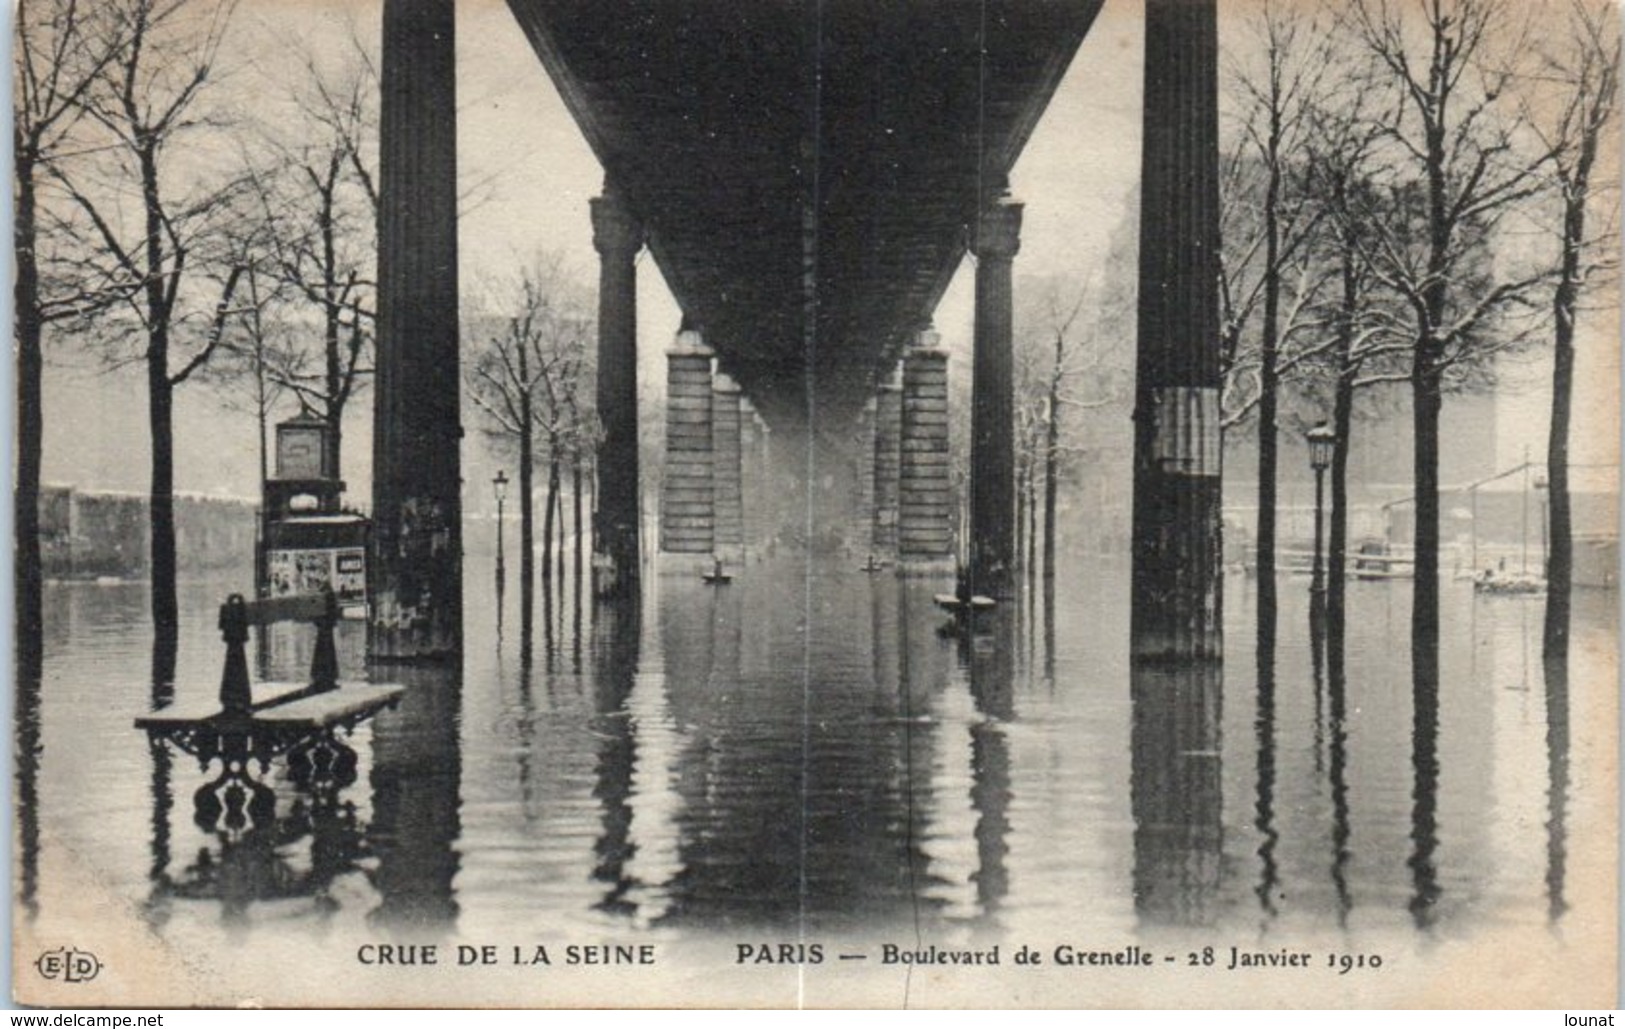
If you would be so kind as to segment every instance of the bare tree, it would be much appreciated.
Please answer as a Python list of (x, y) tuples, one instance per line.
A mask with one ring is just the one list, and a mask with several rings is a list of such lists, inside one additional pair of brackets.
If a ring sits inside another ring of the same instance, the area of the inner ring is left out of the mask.
[[(120, 43), (78, 105), (106, 137), (96, 175), (70, 178), (52, 165), (52, 181), (73, 203), (74, 215), (53, 228), (79, 247), (75, 270), (92, 289), (125, 295), (127, 302), (98, 317), (99, 329), (107, 339), (127, 338), (134, 343), (135, 362), (145, 365), (151, 439), (151, 605), (155, 631), (153, 678), (156, 699), (166, 699), (172, 687), (178, 630), (175, 539), (173, 393), (214, 355), (230, 318), (243, 271), (241, 249), (230, 245), (240, 185), (210, 181), (195, 164), (181, 172), (170, 167), (184, 159), (181, 137), (210, 123), (197, 103), (212, 75), (234, 0), (117, 0), (102, 7), (106, 32)], [(227, 267), (215, 282), (195, 273), (212, 264)], [(124, 198), (140, 198), (130, 211)]]
[(1256, 545), (1258, 630), (1262, 660), (1274, 638), (1276, 601), (1275, 570), (1278, 415), (1283, 327), (1282, 305), (1290, 288), (1286, 278), (1295, 270), (1297, 307), (1304, 309), (1320, 283), (1305, 243), (1318, 225), (1319, 212), (1301, 185), (1307, 169), (1303, 151), (1310, 137), (1309, 116), (1328, 62), (1320, 27), (1307, 15), (1267, 3), (1255, 28), (1262, 58), (1255, 69), (1244, 64), (1231, 76), (1232, 88), (1242, 105), (1241, 126), (1226, 178), (1225, 207), (1230, 231), (1221, 266), (1221, 294), (1230, 370), (1236, 372), (1239, 340), (1255, 311), (1259, 316), (1253, 398), (1244, 408), (1256, 407), (1259, 465)]
[[(1375, 132), (1358, 97), (1341, 103), (1329, 96), (1314, 116), (1314, 142), (1310, 149), (1310, 190), (1322, 212), (1325, 227), (1317, 246), (1327, 255), (1334, 281), (1321, 303), (1332, 349), (1316, 357), (1331, 385), (1334, 447), (1331, 460), (1326, 605), (1329, 644), (1336, 667), (1341, 668), (1343, 631), (1345, 625), (1349, 503), (1347, 473), (1358, 390), (1406, 370), (1410, 344), (1403, 337), (1403, 311), (1396, 311), (1394, 295), (1380, 292), (1362, 244), (1366, 219), (1377, 211), (1369, 163)], [(1378, 374), (1361, 377), (1368, 369)]]
[(276, 371), (289, 348), (287, 326), (275, 313), (282, 298), (280, 280), (255, 261), (246, 267), (238, 293), (242, 300), (224, 334), (217, 354), (203, 370), (220, 394), (226, 408), (247, 412), (255, 418), (260, 491), (255, 578), (257, 591), (267, 583), (264, 546), (271, 507), (265, 487), (270, 477), (269, 436), (272, 413), (287, 391)]
[(1381, 139), (1393, 156), (1384, 216), (1371, 219), (1363, 242), (1378, 280), (1401, 297), (1410, 313), (1410, 365), (1415, 481), (1415, 582), (1412, 617), (1412, 656), (1417, 682), (1437, 682), (1439, 597), (1439, 415), (1450, 369), (1528, 338), (1512, 321), (1530, 310), (1546, 271), (1490, 266), (1481, 258), (1510, 213), (1522, 211), (1543, 186), (1544, 153), (1529, 151), (1522, 120), (1508, 115), (1500, 98), (1515, 78), (1511, 61), (1520, 49), (1518, 9), (1499, 0), (1423, 0), (1413, 18), (1385, 0), (1355, 0), (1350, 15), (1353, 28), (1382, 73), (1370, 86), (1392, 99)]
[(1601, 212), (1606, 228), (1598, 230), (1592, 216), (1605, 187), (1593, 173), (1614, 127), (1621, 51), (1617, 9), (1614, 5), (1570, 0), (1567, 33), (1559, 36), (1530, 94), (1556, 111), (1542, 132), (1553, 153), (1553, 172), (1560, 200), (1561, 228), (1557, 280), (1552, 302), (1554, 337), (1552, 400), (1548, 446), (1549, 541), (1543, 651), (1546, 658), (1560, 660), (1567, 657), (1572, 584), (1573, 536), (1568, 454), (1575, 362), (1575, 334), (1583, 292), (1605, 271), (1613, 270), (1614, 205)]
[(377, 197), (374, 146), (369, 132), (376, 123), (377, 69), (362, 43), (352, 36), (343, 60), (330, 68), (305, 51), (298, 81), (289, 91), (286, 107), (296, 113), (261, 132), (268, 155), (253, 178), (256, 196), (273, 231), (268, 236), (269, 262), (288, 289), (287, 317), (297, 325), (302, 309), (316, 315), (318, 346), (299, 343), (297, 334), (280, 353), (273, 375), (328, 423), (331, 467), (340, 468), (344, 412), (371, 371), (368, 361), (374, 321)]
[(468, 394), (487, 419), (487, 432), (517, 449), (521, 524), (521, 588), (522, 646), (528, 650), (533, 613), (535, 577), (534, 472), (539, 447), (548, 459), (548, 485), (544, 503), (541, 576), (551, 584), (554, 513), (559, 497), (561, 465), (591, 430), (582, 418), (584, 390), (583, 375), (592, 327), (559, 255), (543, 255), (521, 274), (512, 299), (496, 302), (511, 306), (512, 314), (476, 316), (466, 336), (476, 348), (466, 372)]
[(116, 299), (72, 289), (53, 290), (43, 283), (38, 246), (39, 188), (41, 175), (66, 175), (61, 163), (73, 156), (88, 91), (122, 46), (122, 38), (97, 21), (98, 6), (76, 0), (18, 0), (14, 12), (16, 30), (13, 100), (14, 222), (14, 321), (17, 340), (17, 466), (14, 498), (16, 621), (19, 667), (37, 669), (42, 632), (39, 496), (43, 446), (43, 335), (47, 323), (79, 315)]
[(1092, 307), (1089, 289), (1057, 278), (1027, 281), (1017, 293), (1024, 298), (1018, 317), (1017, 356), (1017, 464), (1029, 567), (1041, 565), (1046, 596), (1052, 598), (1056, 564), (1058, 508), (1061, 480), (1068, 460), (1077, 448), (1066, 413), (1100, 408), (1121, 400), (1129, 386), (1125, 376), (1110, 360), (1109, 349), (1098, 336), (1090, 337), (1083, 313)]

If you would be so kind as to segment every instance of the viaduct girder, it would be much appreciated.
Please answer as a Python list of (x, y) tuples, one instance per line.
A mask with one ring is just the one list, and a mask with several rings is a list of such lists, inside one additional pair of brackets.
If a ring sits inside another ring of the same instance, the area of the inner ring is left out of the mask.
[(811, 366), (820, 418), (839, 417), (893, 367), (908, 338), (926, 323), (967, 249), (966, 232), (982, 201), (1001, 187), (1097, 13), (1101, 0), (750, 0), (509, 0), (512, 9), (616, 190), (647, 231), (650, 249), (685, 316), (770, 421), (800, 420)]

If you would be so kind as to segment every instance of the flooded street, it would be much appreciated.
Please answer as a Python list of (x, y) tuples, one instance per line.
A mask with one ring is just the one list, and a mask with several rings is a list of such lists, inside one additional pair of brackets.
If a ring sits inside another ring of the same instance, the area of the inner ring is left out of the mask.
[[(405, 700), (355, 731), (356, 778), (334, 796), (300, 791), (280, 759), (263, 778), (277, 793), (274, 824), (237, 831), (195, 824), (193, 794), (207, 779), (193, 758), (149, 745), (131, 721), (149, 705), (144, 584), (50, 586), (37, 766), (24, 762), (20, 787), (35, 794), (37, 817), (23, 820), (19, 869), (25, 907), (111, 903), (158, 942), (221, 962), (198, 973), (231, 975), (232, 955), (304, 938), (353, 969), (358, 940), (500, 943), (570, 942), (712, 946), (728, 957), (739, 942), (819, 943), (831, 955), (889, 941), (916, 948), (1042, 942), (1183, 949), (1186, 943), (1267, 950), (1312, 941), (1409, 949), (1501, 927), (1563, 930), (1565, 911), (1613, 909), (1567, 870), (1566, 829), (1611, 800), (1610, 785), (1570, 774), (1570, 756), (1608, 739), (1607, 727), (1581, 716), (1604, 683), (1575, 678), (1574, 696), (1550, 695), (1539, 663), (1540, 600), (1474, 596), (1468, 583), (1447, 583), (1438, 711), (1414, 711), (1408, 663), (1406, 584), (1351, 582), (1346, 682), (1312, 662), (1306, 579), (1284, 577), (1274, 680), (1261, 686), (1253, 651), (1251, 583), (1232, 573), (1226, 593), (1228, 655), (1222, 672), (1129, 671), (1126, 610), (1127, 566), (1071, 561), (1059, 575), (1053, 633), (1040, 612), (1008, 612), (985, 638), (946, 636), (931, 584), (783, 557), (750, 566), (727, 587), (671, 575), (649, 581), (641, 608), (583, 605), (573, 580), (550, 598), (539, 590), (532, 654), (524, 656), (511, 577), (498, 624), (489, 555), (473, 557), (467, 575), (468, 632), (464, 671), (378, 666), (373, 678), (407, 685)], [(217, 690), (222, 652), (213, 611), (230, 584), (211, 581), (183, 590), (180, 701)], [(279, 626), (262, 661), (273, 678), (300, 679), (309, 663), (308, 629)], [(1578, 645), (1607, 639), (1614, 595), (1581, 591), (1576, 600)], [(340, 624), (340, 662), (346, 682), (365, 675), (360, 622)], [(19, 752), (30, 752), (35, 723), (24, 711)]]

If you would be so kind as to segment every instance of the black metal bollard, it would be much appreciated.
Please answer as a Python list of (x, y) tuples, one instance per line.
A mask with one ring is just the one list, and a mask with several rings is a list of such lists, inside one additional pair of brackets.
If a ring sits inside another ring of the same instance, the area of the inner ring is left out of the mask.
[(241, 594), (232, 594), (220, 608), (219, 625), (227, 649), (220, 689), (220, 701), (224, 714), (247, 715), (253, 705), (246, 653), (249, 630), (247, 612), (244, 599)]
[(322, 615), (315, 619), (317, 633), (312, 662), (311, 677), (311, 688), (322, 691), (336, 689), (338, 685), (338, 665), (335, 638), (335, 628), (338, 617), (338, 603), (332, 589), (324, 588), (323, 594), (324, 608)]

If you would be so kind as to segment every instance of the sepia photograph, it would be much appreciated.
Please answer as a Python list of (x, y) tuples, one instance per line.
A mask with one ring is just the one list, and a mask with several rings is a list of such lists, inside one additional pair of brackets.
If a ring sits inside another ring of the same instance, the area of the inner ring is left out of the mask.
[(46, 1008), (1612, 1009), (1619, 1005), (1620, 10), (1616, 0), (13, 0), (12, 1003)]

